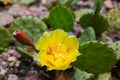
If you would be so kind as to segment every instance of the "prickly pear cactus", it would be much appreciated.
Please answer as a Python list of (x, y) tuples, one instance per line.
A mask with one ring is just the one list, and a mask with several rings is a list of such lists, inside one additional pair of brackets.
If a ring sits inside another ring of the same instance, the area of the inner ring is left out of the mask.
[(107, 72), (111, 70), (114, 66), (116, 61), (116, 57), (115, 54), (108, 46), (101, 42), (94, 41), (92, 42), (87, 42), (81, 45), (80, 46), (79, 52), (83, 55), (78, 56), (77, 61), (73, 63), (73, 65), (81, 69), (82, 70), (83, 70), (90, 73), (98, 74)]
[(50, 13), (48, 21), (50, 25), (53, 29), (58, 29), (58, 28), (62, 29), (66, 31), (70, 31), (72, 29), (74, 21), (74, 18), (73, 14), (71, 10), (63, 6), (56, 6)]
[(103, 1), (104, 0), (94, 0), (94, 2), (93, 13), (94, 15), (98, 15), (99, 14), (102, 7)]
[(79, 0), (57, 0), (59, 4), (66, 5), (68, 6), (76, 4)]
[(94, 28), (96, 34), (100, 34), (106, 30), (109, 26), (109, 24), (107, 20), (104, 16), (100, 15), (100, 14), (96, 16), (97, 15), (93, 15), (92, 13), (89, 13), (85, 14), (81, 17), (79, 22), (81, 26), (81, 27), (86, 28), (90, 26)]
[(93, 28), (91, 27), (89, 27), (86, 29), (85, 30), (82, 34), (79, 39), (79, 43), (81, 44), (86, 42), (89, 41), (95, 41), (96, 39), (95, 33)]
[(12, 39), (10, 34), (4, 27), (0, 26), (0, 48), (3, 48), (8, 46), (8, 45)]
[(43, 32), (47, 30), (47, 27), (46, 26), (42, 21), (35, 17), (29, 16), (24, 16), (22, 17), (21, 17), (17, 19), (11, 24), (10, 28), (10, 32), (13, 33), (15, 30), (20, 29), (26, 33), (32, 40), (32, 41), (36, 42), (43, 33)]
[[(93, 74), (85, 72), (86, 71), (81, 71), (80, 69), (76, 68), (75, 67), (75, 72), (73, 76), (71, 76), (69, 80), (87, 80), (91, 78), (92, 76), (93, 78)], [(72, 78), (71, 79), (71, 77), (72, 77)]]
[(111, 75), (110, 71), (109, 73), (100, 74), (98, 75), (98, 79), (96, 80), (109, 80), (111, 76)]
[(117, 42), (110, 44), (110, 45), (115, 53), (116, 53), (116, 57), (119, 61), (120, 59), (120, 41), (117, 41)]
[(108, 19), (110, 26), (111, 27), (115, 27), (120, 29), (120, 11), (118, 10), (113, 9), (109, 11), (108, 14)]
[(79, 21), (79, 19), (85, 14), (89, 12), (89, 13), (92, 12), (92, 9), (82, 9), (74, 11), (75, 17), (75, 19), (78, 23)]
[(19, 47), (18, 46), (16, 50), (23, 56), (23, 57), (28, 59), (33, 60), (33, 56), (31, 54)]

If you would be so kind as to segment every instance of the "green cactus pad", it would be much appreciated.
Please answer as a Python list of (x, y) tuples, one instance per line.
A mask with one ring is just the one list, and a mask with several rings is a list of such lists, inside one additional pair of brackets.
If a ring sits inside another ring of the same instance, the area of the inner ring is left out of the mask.
[(112, 27), (119, 28), (120, 30), (120, 11), (118, 10), (113, 9), (109, 11), (108, 14), (108, 20), (111, 28)]
[(89, 12), (89, 13), (92, 12), (92, 9), (81, 9), (74, 11), (75, 17), (75, 19), (78, 23), (79, 21), (79, 19), (85, 14)]
[(117, 42), (110, 44), (110, 45), (115, 53), (116, 53), (116, 57), (119, 61), (120, 59), (120, 41), (117, 41)]
[(101, 42), (94, 41), (92, 42), (87, 42), (81, 45), (79, 51), (82, 55), (78, 56), (77, 61), (73, 63), (73, 66), (75, 66), (82, 70), (83, 70), (90, 73), (98, 74), (107, 72), (111, 70), (114, 66), (116, 61), (116, 57), (115, 54), (108, 46)]
[(89, 41), (95, 41), (96, 39), (95, 33), (93, 28), (91, 27), (89, 27), (86, 29), (85, 30), (82, 34), (79, 39), (79, 43), (81, 44), (86, 42)]
[(81, 71), (80, 69), (76, 68), (75, 67), (75, 71), (73, 76), (72, 77), (71, 75), (69, 80), (87, 80), (93, 77), (93, 74), (85, 72), (86, 71)]
[(10, 28), (10, 32), (12, 33), (15, 31), (13, 30), (20, 29), (26, 33), (35, 43), (43, 33), (43, 32), (47, 30), (47, 27), (46, 26), (42, 21), (35, 17), (29, 16), (24, 16), (19, 18), (18, 18), (11, 24)]
[(53, 29), (58, 29), (58, 28), (62, 29), (66, 31), (70, 31), (72, 29), (74, 21), (74, 17), (72, 11), (69, 9), (63, 6), (58, 6), (54, 8), (50, 13), (48, 21), (50, 25)]
[(86, 28), (90, 26), (94, 28), (96, 34), (100, 34), (106, 30), (107, 30), (107, 29), (109, 26), (109, 24), (106, 18), (103, 16), (99, 14), (97, 15), (93, 15), (92, 13), (89, 13), (85, 14), (81, 17), (79, 22), (80, 22), (81, 27)]
[(10, 42), (12, 39), (11, 35), (10, 34), (4, 27), (0, 26), (0, 47), (1, 49), (7, 47)]

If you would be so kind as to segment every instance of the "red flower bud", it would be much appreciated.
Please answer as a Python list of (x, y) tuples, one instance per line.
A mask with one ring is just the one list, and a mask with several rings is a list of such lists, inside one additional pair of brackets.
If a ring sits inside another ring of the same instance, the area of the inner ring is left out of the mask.
[(26, 33), (19, 29), (18, 29), (14, 31), (13, 34), (13, 35), (16, 39), (17, 40), (21, 43), (26, 45), (33, 46), (34, 46), (34, 44), (32, 40), (30, 40), (30, 39), (27, 35)]

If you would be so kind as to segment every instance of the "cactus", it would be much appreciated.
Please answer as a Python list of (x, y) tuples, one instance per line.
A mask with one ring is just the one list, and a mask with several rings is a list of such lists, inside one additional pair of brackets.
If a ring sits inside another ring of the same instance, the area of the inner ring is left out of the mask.
[(118, 42), (115, 42), (111, 44), (110, 43), (110, 48), (111, 46), (113, 50), (116, 54), (117, 61), (118, 60), (120, 60), (120, 41), (116, 41)]
[(89, 13), (92, 12), (92, 9), (79, 9), (80, 10), (76, 10), (74, 13), (75, 15), (75, 19), (78, 23), (79, 21), (79, 19), (85, 14), (89, 12)]
[(1, 49), (7, 47), (10, 42), (12, 39), (11, 35), (10, 34), (4, 27), (0, 26), (0, 47)]
[(33, 60), (33, 55), (31, 54), (19, 47), (18, 46), (16, 50), (23, 56), (23, 57), (28, 59)]
[(110, 26), (111, 27), (115, 27), (120, 29), (120, 11), (113, 9), (109, 11), (108, 14), (108, 19)]
[(92, 76), (93, 78), (93, 74), (85, 72), (86, 71), (81, 71), (80, 69), (76, 68), (75, 67), (75, 72), (73, 76), (71, 76), (69, 80), (87, 80), (91, 78)]
[(91, 13), (90, 12), (85, 14), (80, 18), (79, 22), (81, 26), (81, 27), (86, 28), (90, 26), (94, 28), (96, 34), (100, 34), (106, 30), (107, 30), (107, 29), (109, 26), (109, 24), (106, 18), (100, 14), (100, 12), (102, 5), (103, 1), (101, 0), (94, 0), (94, 5), (93, 9)]
[(96, 15), (91, 14), (93, 13), (88, 13), (86, 14), (85, 14), (81, 17), (79, 22), (83, 28), (86, 28), (90, 26), (94, 28), (96, 34), (100, 34), (106, 30), (109, 26), (109, 24), (107, 20), (104, 16), (100, 15), (100, 14), (96, 16)]
[(74, 17), (72, 11), (67, 8), (63, 6), (56, 6), (50, 13), (48, 20), (48, 22), (53, 29), (58, 29), (58, 28), (62, 29), (66, 31), (70, 31), (72, 29), (74, 21)]
[(85, 29), (85, 31), (84, 31), (79, 39), (80, 44), (81, 44), (88, 41), (92, 41), (96, 40), (95, 32), (94, 31), (92, 27), (87, 27), (89, 28)]
[(104, 33), (100, 35), (102, 36), (101, 37), (100, 41), (105, 42), (103, 43), (109, 44), (113, 43), (113, 41), (109, 36)]
[(109, 73), (100, 74), (98, 75), (98, 79), (96, 80), (109, 80), (111, 76), (111, 75), (110, 71)]
[(102, 7), (103, 1), (104, 0), (94, 0), (94, 2), (93, 13), (94, 15), (98, 15), (99, 14)]
[(79, 0), (57, 0), (59, 4), (66, 5), (68, 6), (76, 4)]
[(78, 67), (80, 69), (90, 73), (98, 74), (107, 72), (111, 70), (114, 66), (116, 62), (116, 58), (115, 54), (111, 49), (111, 48), (106, 45), (105, 44), (101, 42), (94, 41), (92, 42), (87, 42), (81, 45), (80, 46), (79, 52), (83, 55), (78, 56), (77, 61), (71, 64), (74, 66)]
[(12, 34), (15, 30), (20, 29), (25, 32), (28, 36), (29, 37), (33, 40), (32, 41), (36, 42), (43, 33), (43, 32), (47, 30), (47, 27), (46, 26), (42, 21), (35, 17), (29, 16), (22, 16), (24, 17), (17, 18), (10, 26), (10, 31)]

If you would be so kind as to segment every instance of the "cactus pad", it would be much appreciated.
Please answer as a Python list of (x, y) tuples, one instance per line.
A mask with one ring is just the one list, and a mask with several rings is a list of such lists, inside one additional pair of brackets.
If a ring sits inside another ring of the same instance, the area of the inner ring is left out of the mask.
[(96, 80), (110, 80), (111, 75), (110, 71), (109, 73), (100, 74), (98, 75), (98, 79)]
[(108, 19), (110, 26), (111, 27), (115, 27), (120, 29), (120, 11), (118, 10), (113, 9), (109, 11), (108, 14)]
[(88, 73), (84, 71), (79, 70), (81, 69), (75, 68), (75, 72), (73, 76), (72, 75), (72, 79), (71, 76), (69, 80), (87, 80), (91, 78), (92, 76), (93, 78), (93, 74)]
[(26, 33), (35, 43), (43, 33), (43, 32), (47, 30), (47, 28), (45, 24), (37, 18), (36, 17), (28, 16), (24, 16), (19, 18), (18, 18), (11, 24), (10, 28), (10, 32), (13, 33), (14, 31), (15, 30), (20, 29)]
[(80, 9), (75, 11), (74, 10), (75, 17), (75, 19), (78, 23), (79, 20), (84, 14), (92, 12), (92, 9)]
[(4, 47), (8, 46), (9, 42), (10, 44), (11, 39), (12, 39), (10, 34), (9, 33), (4, 27), (0, 26), (0, 48), (6, 48)]
[(81, 44), (88, 41), (95, 41), (96, 39), (95, 33), (93, 28), (91, 27), (87, 27), (89, 28), (85, 29), (85, 31), (84, 31), (79, 39), (79, 43)]
[(117, 42), (110, 44), (110, 45), (115, 53), (116, 53), (116, 57), (119, 61), (120, 59), (120, 41), (117, 41)]
[(90, 26), (94, 28), (96, 34), (100, 34), (106, 30), (107, 30), (107, 29), (109, 26), (109, 24), (106, 18), (103, 16), (99, 14), (97, 16), (92, 14), (93, 13), (88, 13), (86, 14), (85, 14), (81, 17), (79, 23), (80, 21), (80, 25), (84, 28), (86, 28)]
[(111, 70), (114, 66), (116, 61), (116, 57), (113, 51), (108, 46), (101, 42), (94, 41), (92, 42), (87, 42), (81, 45), (79, 50), (82, 55), (78, 56), (77, 61), (73, 63), (73, 65), (81, 69), (82, 70), (83, 70), (90, 73), (98, 74), (107, 72)]
[(48, 21), (50, 25), (53, 29), (58, 29), (58, 28), (62, 29), (66, 31), (70, 31), (72, 29), (74, 21), (74, 17), (72, 11), (67, 8), (63, 6), (58, 6), (54, 8), (50, 13)]

